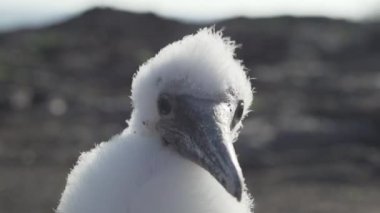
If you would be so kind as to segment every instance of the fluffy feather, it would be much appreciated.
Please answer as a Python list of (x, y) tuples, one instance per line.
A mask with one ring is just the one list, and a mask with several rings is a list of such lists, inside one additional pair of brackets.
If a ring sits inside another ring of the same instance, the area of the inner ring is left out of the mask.
[[(181, 40), (173, 43), (162, 49), (157, 55), (141, 66), (133, 80), (132, 89), (132, 98), (134, 109), (127, 129), (107, 142), (103, 142), (90, 151), (82, 154), (68, 177), (66, 186), (56, 212), (61, 213), (146, 213), (150, 212), (161, 213), (203, 213), (224, 212), (249, 213), (252, 201), (245, 189), (242, 200), (238, 201), (229, 194), (225, 190), (208, 172), (199, 166), (185, 159), (172, 150), (162, 144), (154, 128), (159, 116), (156, 108), (157, 95), (168, 85), (179, 94), (190, 94), (202, 97), (210, 97), (222, 95), (228, 90), (246, 103), (244, 113), (246, 114), (252, 99), (252, 93), (250, 84), (241, 62), (234, 58), (235, 43), (212, 29), (202, 29), (197, 34), (186, 36)], [(235, 156), (232, 144), (228, 147)]]

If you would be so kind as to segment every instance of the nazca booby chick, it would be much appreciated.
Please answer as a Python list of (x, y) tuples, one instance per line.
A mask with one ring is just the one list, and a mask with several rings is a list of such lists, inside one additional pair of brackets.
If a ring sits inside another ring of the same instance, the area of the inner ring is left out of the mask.
[(103, 142), (90, 151), (82, 154), (68, 177), (66, 186), (57, 209), (57, 213), (249, 213), (252, 205), (252, 201), (246, 189), (243, 176), (233, 146), (242, 126), (241, 121), (247, 115), (253, 97), (250, 82), (240, 61), (235, 58), (235, 43), (212, 29), (205, 28), (165, 47), (155, 56), (142, 65), (132, 81), (132, 96), (133, 110), (128, 128), (107, 142)]

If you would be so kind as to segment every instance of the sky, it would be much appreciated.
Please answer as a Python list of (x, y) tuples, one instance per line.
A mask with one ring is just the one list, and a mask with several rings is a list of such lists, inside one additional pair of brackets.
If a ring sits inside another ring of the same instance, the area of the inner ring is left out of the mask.
[(133, 12), (152, 12), (164, 17), (188, 21), (202, 22), (238, 16), (255, 17), (266, 17), (282, 15), (305, 16), (323, 16), (335, 18), (341, 18), (356, 21), (361, 21), (380, 12), (380, 0), (180, 0), (84, 0), (0, 0), (0, 31), (8, 30), (23, 27), (41, 26), (63, 20), (93, 7), (98, 6), (105, 6)]

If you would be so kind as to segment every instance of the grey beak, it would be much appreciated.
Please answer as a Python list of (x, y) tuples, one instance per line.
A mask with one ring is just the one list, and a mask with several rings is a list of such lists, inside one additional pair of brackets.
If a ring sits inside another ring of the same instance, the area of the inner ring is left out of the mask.
[(200, 159), (200, 165), (211, 173), (224, 187), (230, 194), (240, 201), (242, 193), (242, 186), (240, 178), (234, 164), (233, 163), (225, 145), (223, 144), (224, 139), (221, 132), (213, 118), (210, 116), (203, 116), (203, 119), (199, 121), (199, 127), (196, 132), (195, 137), (195, 141), (199, 141), (200, 150), (204, 151), (203, 152), (203, 159)]
[(237, 170), (225, 145), (225, 139), (214, 112), (215, 103), (209, 100), (199, 99), (188, 96), (178, 96), (176, 101), (176, 105), (174, 109), (174, 117), (160, 122), (160, 129), (163, 130), (163, 137), (166, 142), (170, 144), (183, 156), (194, 162), (206, 170), (233, 196), (240, 202), (242, 194), (242, 182)]

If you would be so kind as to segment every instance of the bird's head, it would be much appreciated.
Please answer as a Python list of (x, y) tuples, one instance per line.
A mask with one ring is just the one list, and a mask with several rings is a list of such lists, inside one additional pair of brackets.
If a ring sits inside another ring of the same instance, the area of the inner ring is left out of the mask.
[(181, 40), (173, 43), (162, 49), (158, 54), (141, 66), (133, 81), (132, 88), (132, 98), (134, 109), (130, 123), (133, 128), (137, 129), (142, 128), (145, 134), (152, 134), (160, 137), (162, 143), (167, 145), (184, 157), (205, 169), (232, 195), (240, 201), (242, 194), (242, 175), (232, 143), (236, 140), (242, 126), (241, 121), (247, 115), (253, 97), (250, 82), (240, 61), (235, 58), (235, 43), (227, 38), (222, 37), (221, 32), (216, 32), (212, 29), (205, 28), (193, 35), (186, 36)]

